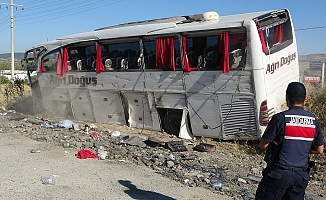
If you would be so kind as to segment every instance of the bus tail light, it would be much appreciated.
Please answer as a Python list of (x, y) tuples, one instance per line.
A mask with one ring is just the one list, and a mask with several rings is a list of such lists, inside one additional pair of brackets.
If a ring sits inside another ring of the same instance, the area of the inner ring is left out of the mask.
[(267, 126), (269, 122), (269, 118), (267, 104), (267, 100), (264, 101), (263, 100), (260, 106), (260, 125), (263, 126)]

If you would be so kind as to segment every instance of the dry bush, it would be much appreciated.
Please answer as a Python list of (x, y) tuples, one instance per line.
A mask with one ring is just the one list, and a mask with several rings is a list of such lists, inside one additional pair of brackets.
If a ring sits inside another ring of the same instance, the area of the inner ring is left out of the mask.
[[(305, 102), (305, 109), (308, 110), (314, 114), (317, 118), (320, 123), (322, 130), (323, 130), (324, 138), (326, 137), (326, 88), (321, 88), (318, 84), (316, 88), (310, 85), (306, 85), (307, 91), (307, 98)], [(326, 163), (326, 158), (325, 154), (321, 154), (323, 155), (315, 155), (311, 156), (311, 160), (316, 160), (319, 164), (317, 168), (317, 170), (323, 172), (324, 174), (326, 173), (325, 169)]]
[(308, 85), (306, 86), (307, 90), (307, 98), (304, 105), (306, 110), (308, 110), (314, 114), (316, 114), (315, 115), (320, 123), (322, 129), (325, 134), (326, 128), (326, 89), (312, 87), (311, 85)]
[(14, 110), (21, 113), (28, 114), (33, 114), (35, 113), (33, 107), (33, 102), (31, 94), (31, 90), (29, 86), (27, 85), (20, 85), (16, 87), (10, 83), (6, 84), (1, 84), (0, 87), (0, 105), (5, 108), (10, 110)]

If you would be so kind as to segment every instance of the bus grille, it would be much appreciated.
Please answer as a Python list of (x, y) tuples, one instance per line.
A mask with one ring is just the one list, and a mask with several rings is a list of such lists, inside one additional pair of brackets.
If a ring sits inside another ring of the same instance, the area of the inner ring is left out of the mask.
[(258, 133), (257, 128), (257, 123), (255, 111), (254, 100), (249, 98), (238, 98), (240, 99), (231, 103), (233, 104), (227, 104), (221, 105), (221, 109), (223, 125), (223, 138), (228, 139), (240, 138), (257, 137)]

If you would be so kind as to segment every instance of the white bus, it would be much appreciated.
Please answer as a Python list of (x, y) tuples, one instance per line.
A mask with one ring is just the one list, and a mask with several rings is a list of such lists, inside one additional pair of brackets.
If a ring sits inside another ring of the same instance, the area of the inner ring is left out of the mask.
[(63, 117), (84, 121), (126, 125), (133, 127), (167, 132), (183, 138), (190, 138), (197, 136), (216, 138), (227, 140), (258, 140), (273, 114), (282, 110), (285, 103), (285, 90), (289, 82), (299, 81), (299, 70), (296, 40), (290, 14), (287, 9), (224, 16), (220, 16), (215, 11), (202, 14), (149, 20), (129, 23), (97, 29), (95, 31), (71, 35), (37, 45), (27, 49), (23, 62), (29, 71), (36, 70), (38, 74), (38, 80), (31, 84), (34, 98), (37, 106), (55, 111)]

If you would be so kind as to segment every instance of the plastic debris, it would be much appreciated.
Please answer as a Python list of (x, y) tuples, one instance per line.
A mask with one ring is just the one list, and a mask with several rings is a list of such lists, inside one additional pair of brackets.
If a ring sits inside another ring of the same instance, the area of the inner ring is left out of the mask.
[(29, 152), (34, 153), (40, 153), (41, 151), (37, 149), (33, 149)]
[(98, 157), (100, 160), (104, 160), (105, 159), (107, 155), (107, 151), (104, 150), (102, 146), (101, 145), (98, 149)]
[(221, 188), (225, 185), (223, 183), (219, 182), (220, 183), (216, 183), (212, 184), (212, 187), (217, 190), (223, 189)]
[(166, 145), (167, 148), (174, 152), (178, 152), (187, 151), (187, 150), (186, 146), (185, 146), (183, 141), (169, 141), (171, 142), (167, 142)]
[(80, 130), (79, 125), (79, 124), (74, 123), (73, 126), (73, 130), (78, 131)]
[(93, 131), (92, 130), (91, 135), (93, 138), (100, 138), (101, 134), (99, 132)]
[(60, 121), (58, 124), (59, 127), (66, 128), (72, 128), (74, 123), (75, 122), (73, 122), (70, 120), (62, 120), (64, 121)]
[(166, 142), (159, 140), (153, 137), (149, 137), (145, 142), (146, 144), (152, 147), (165, 146)]
[(42, 184), (49, 185), (55, 185), (55, 183), (54, 179), (50, 177), (46, 177), (42, 176), (41, 178)]
[(89, 127), (91, 130), (96, 130), (97, 128), (97, 126), (93, 124), (90, 124)]
[(172, 154), (171, 153), (168, 157), (168, 161), (169, 160), (175, 161), (175, 156)]
[(119, 137), (120, 141), (120, 143), (123, 143), (131, 137), (128, 135), (123, 137), (121, 134)]
[(111, 137), (119, 137), (121, 135), (120, 131), (114, 131), (111, 133)]
[(86, 123), (84, 127), (85, 134), (89, 134), (90, 129), (88, 125)]
[(206, 152), (215, 152), (216, 150), (216, 146), (214, 145), (209, 144), (205, 143), (201, 143), (197, 145), (193, 148), (193, 149), (197, 151)]

